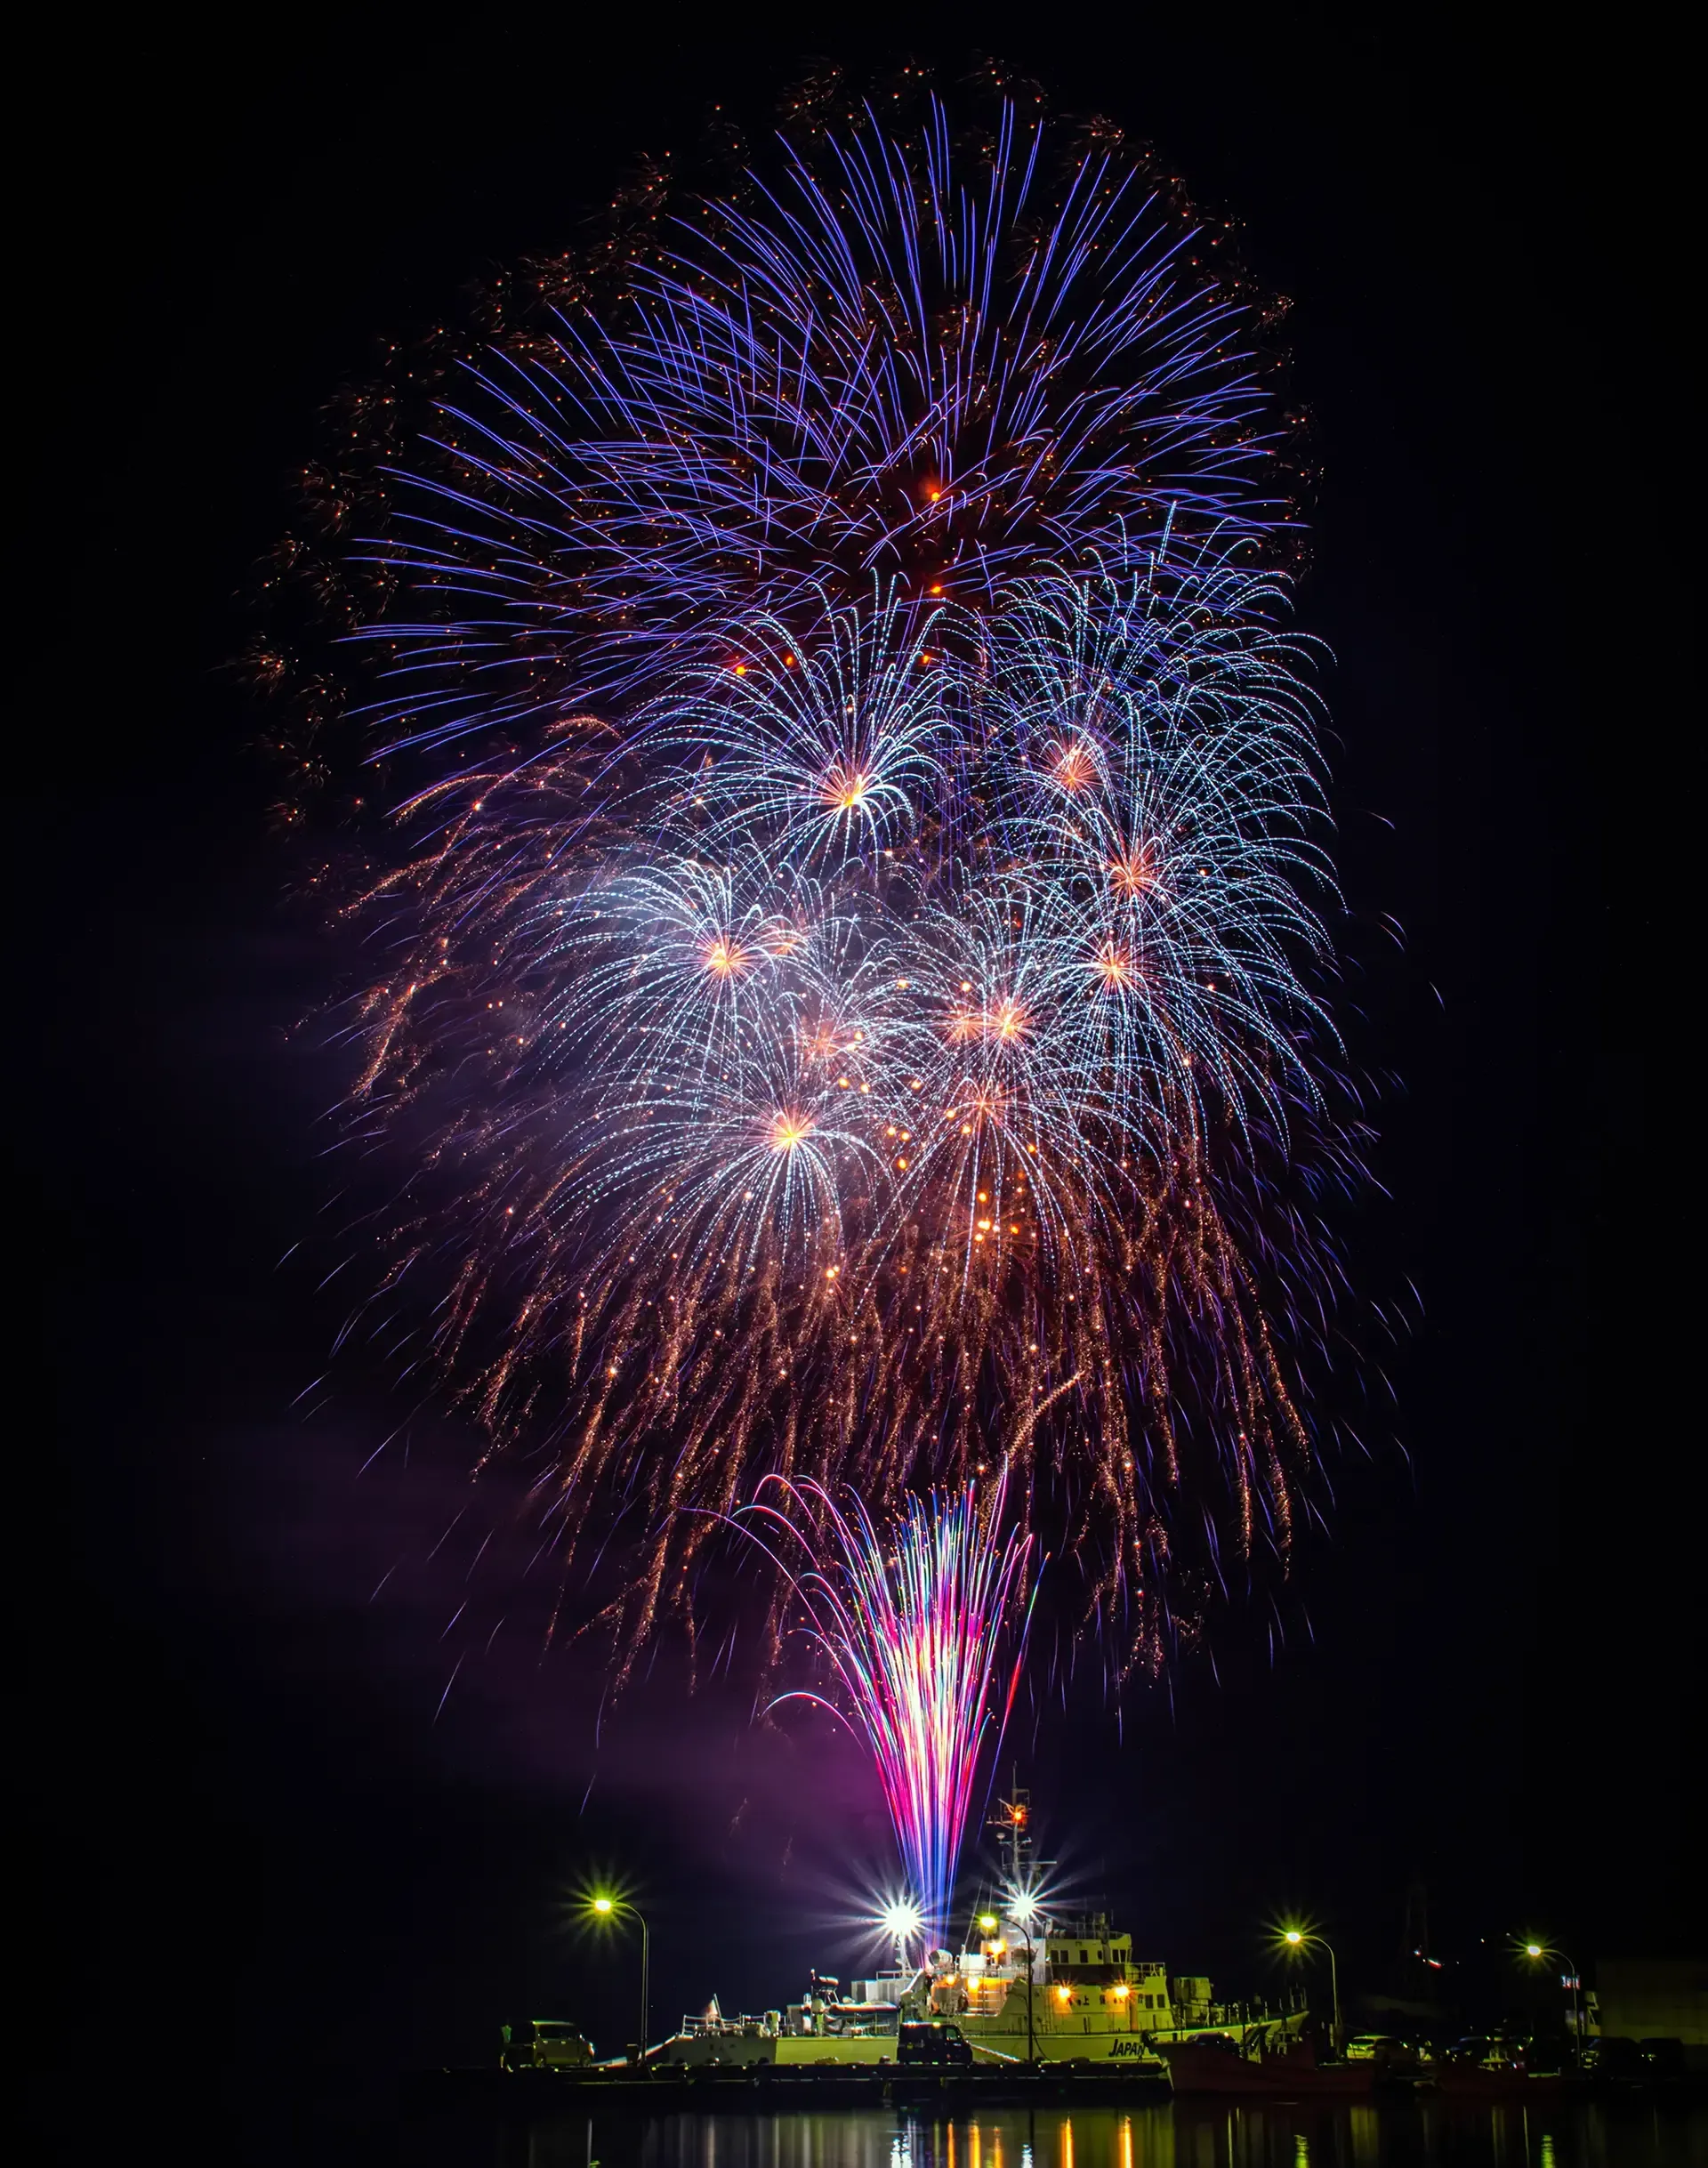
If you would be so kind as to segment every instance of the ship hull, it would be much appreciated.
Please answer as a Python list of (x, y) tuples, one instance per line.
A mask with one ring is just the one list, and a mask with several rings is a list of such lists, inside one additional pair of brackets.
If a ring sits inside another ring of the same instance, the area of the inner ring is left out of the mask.
[[(898, 2036), (891, 2034), (869, 2035), (704, 2035), (676, 2038), (665, 2043), (658, 2059), (668, 2066), (737, 2067), (765, 2066), (812, 2068), (898, 2065)], [(1110, 2067), (1164, 2076), (1167, 2072), (1146, 2035), (1049, 2032), (1037, 2036), (1034, 2059), (1038, 2065)], [(1024, 2067), (1028, 2057), (1025, 2034), (983, 2035), (963, 2022), (963, 2029), (979, 2067)]]
[(656, 2059), (666, 2067), (735, 2068), (764, 2066), (794, 2067), (872, 2067), (897, 2062), (897, 2035), (802, 2036), (724, 2034), (678, 2036), (665, 2043)]

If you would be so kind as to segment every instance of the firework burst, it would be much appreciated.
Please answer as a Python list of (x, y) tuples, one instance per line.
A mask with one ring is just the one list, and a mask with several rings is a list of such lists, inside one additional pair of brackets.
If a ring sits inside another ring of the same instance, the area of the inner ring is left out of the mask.
[[(1284, 427), (1252, 338), (1257, 313), (1210, 224), (1171, 212), (1164, 189), (1106, 128), (1068, 154), (1040, 119), (1004, 100), (974, 142), (954, 143), (947, 109), (934, 101), (915, 140), (903, 143), (856, 111), (850, 128), (809, 128), (770, 180), (686, 206), (629, 257), (623, 288), (602, 302), (573, 259), (532, 267), (543, 304), (520, 335), (467, 355), (438, 395), (423, 445), (387, 460), (391, 527), (368, 560), (383, 580), (432, 602), (428, 624), (392, 609), (372, 636), (383, 646), (388, 745), (439, 746), (468, 732), (549, 724), (569, 705), (620, 703), (686, 666), (724, 663), (731, 624), (813, 622), (826, 585), (850, 597), (880, 584), (982, 608), (1043, 565), (1073, 573), (1144, 563), (1166, 528), (1184, 538), (1267, 542), (1289, 525)], [(349, 516), (341, 484), (323, 489), (328, 519)]]
[(911, 143), (865, 124), (810, 138), (770, 184), (689, 206), (600, 305), (566, 272), (546, 321), (477, 349), (440, 378), (431, 422), (383, 445), (383, 518), (363, 541), (341, 499), (341, 562), (378, 577), (379, 615), (350, 635), (373, 665), (369, 745), (428, 770), (399, 811), (402, 849), (347, 905), (389, 963), (352, 1009), (358, 1134), (408, 1163), (403, 1195), (374, 1221), (385, 1263), (369, 1322), (456, 1384), (500, 1449), (528, 1441), (577, 1615), (611, 1628), (623, 1669), (667, 1610), (692, 1624), (694, 1576), (713, 1531), (769, 1478), (863, 1502), (848, 1528), (915, 1523), (910, 1494), (959, 1495), (1000, 1462), (1017, 1527), (1048, 1514), (1123, 1662), (1154, 1664), (1232, 1559), (1286, 1551), (1306, 1444), (1273, 1326), (1318, 1333), (1333, 1275), (1309, 1185), (1353, 1165), (1331, 1114), (1336, 1044), (1320, 997), (1334, 902), (1313, 699), (1275, 547), (1292, 529), (1248, 298), (1111, 142), (1055, 157), (1046, 126), (1010, 106), (969, 150), (936, 104)]

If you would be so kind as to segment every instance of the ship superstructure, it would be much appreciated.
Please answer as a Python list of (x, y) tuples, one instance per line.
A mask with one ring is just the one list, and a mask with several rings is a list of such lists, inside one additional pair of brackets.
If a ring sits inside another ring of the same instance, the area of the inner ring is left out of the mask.
[(900, 2025), (939, 2019), (954, 2022), (981, 2061), (1023, 2063), (1145, 2061), (1161, 2047), (1210, 2034), (1236, 2039), (1244, 2050), (1261, 2038), (1274, 2046), (1301, 2027), (1304, 2013), (1218, 2003), (1206, 1978), (1169, 1975), (1163, 1960), (1133, 1956), (1131, 1937), (1100, 1914), (1051, 1922), (1044, 1934), (1033, 1934), (1029, 1964), (1024, 1924), (986, 1914), (995, 1924), (959, 1953), (939, 1950), (914, 1970), (848, 1981), (815, 1973), (801, 2000), (759, 2016), (692, 2015), (660, 2052), (671, 2062), (823, 2064), (894, 2062)]
[(971, 2042), (1012, 2056), (1052, 2059), (1109, 2051), (1116, 2039), (1133, 2043), (1124, 2052), (1140, 2052), (1145, 2033), (1176, 2030), (1166, 1965), (1160, 1958), (1134, 1957), (1131, 1935), (1115, 1930), (1107, 1916), (1100, 1914), (1037, 1923), (1007, 1917), (1001, 1911), (982, 1914), (976, 1945), (955, 1955), (938, 1952), (920, 1996), (932, 2016), (955, 2018)]

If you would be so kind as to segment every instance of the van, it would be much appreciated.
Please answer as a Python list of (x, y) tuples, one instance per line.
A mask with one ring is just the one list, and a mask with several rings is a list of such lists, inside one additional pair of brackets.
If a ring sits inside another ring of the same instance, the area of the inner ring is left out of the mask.
[(973, 2065), (972, 2049), (957, 2026), (942, 2020), (904, 2022), (899, 2026), (897, 2059), (902, 2067), (969, 2068)]

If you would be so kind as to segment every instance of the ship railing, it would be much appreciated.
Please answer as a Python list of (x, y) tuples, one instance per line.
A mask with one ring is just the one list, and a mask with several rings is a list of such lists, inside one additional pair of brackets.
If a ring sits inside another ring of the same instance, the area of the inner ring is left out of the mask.
[(731, 2017), (709, 2018), (702, 2014), (686, 2014), (681, 2021), (680, 2035), (690, 2038), (765, 2036), (772, 2028), (764, 2017), (745, 2014)]

